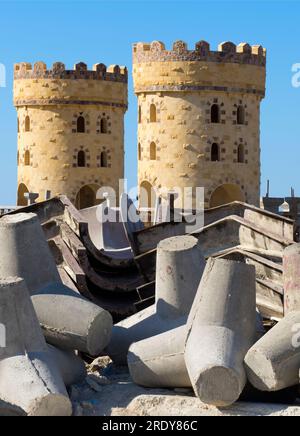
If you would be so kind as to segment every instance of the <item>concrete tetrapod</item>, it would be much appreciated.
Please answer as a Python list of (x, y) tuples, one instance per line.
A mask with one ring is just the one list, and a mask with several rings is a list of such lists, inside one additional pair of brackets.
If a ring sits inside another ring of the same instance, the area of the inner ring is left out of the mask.
[(64, 384), (68, 387), (74, 384), (78, 383), (82, 381), (87, 377), (87, 373), (84, 361), (76, 355), (74, 351), (68, 350), (63, 350), (58, 348), (51, 345), (48, 345), (49, 350), (53, 357), (57, 365), (62, 377)]
[(296, 311), (300, 311), (300, 276), (299, 272), (300, 264), (300, 243), (295, 243), (285, 249), (283, 255), (283, 277), (284, 299), (284, 314), (286, 315), (291, 312)]
[(129, 371), (134, 383), (145, 387), (158, 388), (184, 388), (191, 387), (191, 382), (186, 367), (184, 357), (185, 345), (187, 333), (187, 327), (185, 323), (184, 325), (160, 334), (132, 344), (128, 353), (128, 363)]
[[(187, 334), (187, 325), (182, 326), (152, 337), (132, 344), (129, 350), (128, 357), (128, 365), (131, 376), (134, 382), (139, 385), (146, 387), (177, 388), (191, 388), (192, 386), (186, 366), (184, 357)], [(260, 339), (264, 333), (263, 322), (260, 312), (256, 311), (256, 333), (254, 342)]]
[(187, 323), (188, 333), (185, 352), (185, 360), (187, 368), (195, 393), (203, 403), (221, 407), (229, 406), (237, 400), (245, 387), (247, 379), (243, 363), (245, 355), (256, 339), (256, 298), (255, 267), (244, 263), (220, 259), (210, 259), (208, 261)]
[(110, 344), (105, 350), (114, 362), (118, 364), (126, 364), (128, 351), (131, 344), (153, 336), (180, 326), (185, 324), (205, 267), (205, 260), (201, 252), (197, 239), (191, 236), (178, 236), (161, 241), (158, 246), (157, 251), (156, 282), (156, 301), (155, 305), (148, 308), (119, 323), (113, 327), (112, 338)]
[(61, 375), (45, 341), (28, 292), (24, 281), (17, 278), (0, 279), (0, 324), (5, 327), (5, 340), (0, 349), (0, 399), (5, 402), (21, 409), (28, 415), (41, 416), (68, 416), (72, 414), (72, 406), (67, 394)]
[(274, 327), (249, 350), (245, 358), (245, 362), (248, 378), (253, 386), (262, 391), (277, 391), (299, 384), (300, 353), (300, 312), (291, 312)]
[(16, 276), (24, 278), (32, 298), (33, 304), (47, 341), (61, 348), (76, 349), (94, 356), (99, 354), (110, 341), (112, 325), (111, 314), (84, 298), (79, 294), (63, 285), (59, 276), (57, 268), (37, 216), (31, 213), (3, 216), (0, 220), (0, 251), (1, 255), (0, 276)]

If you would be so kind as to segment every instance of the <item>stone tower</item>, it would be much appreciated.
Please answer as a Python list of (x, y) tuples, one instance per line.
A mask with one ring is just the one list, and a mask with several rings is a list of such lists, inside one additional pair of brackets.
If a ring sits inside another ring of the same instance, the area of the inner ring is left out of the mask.
[(138, 168), (139, 186), (150, 192), (151, 188), (198, 187), (205, 187), (205, 207), (212, 207), (235, 200), (245, 201), (259, 206), (260, 190), (260, 103), (265, 95), (266, 61), (266, 51), (259, 45), (254, 46), (244, 43), (238, 45), (228, 42), (220, 44), (217, 51), (211, 51), (208, 43), (204, 41), (197, 42), (194, 50), (188, 50), (186, 42), (176, 40), (171, 51), (167, 50), (162, 42), (155, 41), (150, 44), (146, 43), (138, 43), (133, 46), (133, 69), (134, 87), (138, 100)]
[(126, 68), (114, 65), (107, 68), (104, 64), (95, 64), (92, 71), (87, 69), (87, 65), (83, 63), (76, 64), (73, 70), (66, 70), (63, 63), (55, 63), (50, 70), (41, 61), (33, 65), (26, 63), (16, 64), (14, 68), (14, 101), (18, 117), (18, 206), (27, 204), (24, 194), (28, 192), (39, 194), (38, 201), (64, 193), (79, 209), (97, 204), (96, 193), (99, 187), (110, 186), (118, 192), (119, 179), (124, 178), (124, 115), (127, 109), (127, 88), (128, 76)]

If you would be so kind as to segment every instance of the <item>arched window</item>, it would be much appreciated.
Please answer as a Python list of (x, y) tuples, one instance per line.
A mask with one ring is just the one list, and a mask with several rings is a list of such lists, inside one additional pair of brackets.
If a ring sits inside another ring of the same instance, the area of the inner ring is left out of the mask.
[(237, 124), (241, 125), (245, 124), (245, 110), (243, 106), (238, 106), (237, 111)]
[(157, 120), (157, 115), (156, 106), (155, 104), (151, 104), (150, 107), (150, 122), (156, 122)]
[(106, 118), (102, 118), (101, 120), (100, 127), (100, 132), (104, 134), (107, 134), (108, 130), (108, 125), (107, 120)]
[(218, 104), (213, 104), (211, 107), (211, 123), (220, 123), (220, 109)]
[(142, 121), (142, 110), (140, 105), (139, 104), (138, 111), (138, 123), (141, 123)]
[(139, 142), (138, 147), (138, 160), (141, 160), (142, 158), (141, 144)]
[(211, 149), (211, 161), (213, 162), (220, 161), (220, 148), (218, 144), (217, 143), (213, 143)]
[(25, 132), (30, 132), (31, 125), (30, 121), (30, 117), (27, 115), (25, 118)]
[(100, 164), (102, 168), (106, 168), (108, 165), (108, 163), (107, 152), (103, 151), (102, 153), (101, 151), (101, 162)]
[(24, 162), (25, 166), (30, 166), (30, 154), (29, 150), (27, 150), (25, 151)]
[(85, 133), (85, 118), (83, 116), (79, 116), (77, 119), (77, 133)]
[(238, 163), (244, 163), (245, 161), (245, 156), (244, 147), (241, 143), (238, 148)]
[(81, 149), (78, 153), (77, 158), (77, 166), (80, 167), (85, 167), (86, 165), (86, 156), (84, 151), (82, 150)]
[(156, 156), (157, 158), (156, 153), (157, 155), (156, 145), (153, 141), (150, 145), (150, 160), (156, 160)]

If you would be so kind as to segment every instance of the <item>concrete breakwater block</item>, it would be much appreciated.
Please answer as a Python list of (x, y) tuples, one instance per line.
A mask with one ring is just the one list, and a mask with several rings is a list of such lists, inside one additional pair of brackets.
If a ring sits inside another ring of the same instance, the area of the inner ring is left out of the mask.
[(0, 350), (0, 399), (6, 403), (10, 404), (22, 410), (28, 415), (41, 416), (68, 416), (72, 414), (72, 406), (65, 388), (60, 372), (52, 355), (49, 350), (44, 338), (24, 281), (17, 278), (0, 279), (0, 324), (5, 327), (3, 339)]
[(300, 312), (291, 312), (254, 345), (248, 352), (245, 358), (245, 363), (249, 380), (254, 387), (262, 391), (278, 391), (299, 384), (300, 352)]
[(113, 324), (111, 315), (106, 311), (85, 299), (69, 288), (60, 283), (53, 283), (31, 295), (32, 301), (47, 342), (58, 347), (65, 349), (77, 350), (88, 353), (92, 356), (97, 356), (105, 347), (109, 343)]
[(243, 362), (245, 355), (256, 339), (256, 301), (255, 268), (244, 263), (220, 259), (209, 259), (200, 284), (187, 324), (188, 330), (185, 353), (185, 360), (187, 368), (195, 393), (203, 403), (221, 407), (228, 406), (237, 401), (245, 386), (247, 380)]
[[(146, 387), (177, 388), (191, 388), (192, 386), (186, 366), (184, 355), (188, 329), (186, 325), (182, 326), (144, 340), (132, 344), (129, 350), (128, 357), (128, 365), (131, 376), (134, 382), (139, 385)], [(259, 340), (264, 333), (262, 319), (258, 311), (256, 311), (256, 335), (255, 339)]]
[(15, 276), (24, 278), (28, 289), (32, 297), (33, 304), (47, 341), (61, 348), (76, 349), (94, 356), (99, 354), (110, 341), (112, 325), (112, 318), (108, 312), (84, 298), (79, 294), (63, 285), (59, 276), (58, 271), (36, 214), (29, 213), (25, 214), (21, 213), (0, 218), (0, 252), (1, 256), (0, 275), (4, 277)]
[(68, 387), (74, 384), (78, 383), (82, 381), (86, 378), (87, 374), (86, 367), (84, 362), (81, 358), (76, 355), (74, 351), (68, 350), (63, 350), (48, 344), (49, 351), (52, 355), (57, 365), (65, 385)]
[(187, 333), (187, 329), (186, 324), (174, 329), (132, 344), (128, 353), (128, 365), (131, 376), (134, 382), (141, 386), (155, 388), (191, 388), (192, 386), (187, 370), (184, 358), (185, 345)]
[(178, 236), (163, 240), (159, 243), (157, 251), (156, 284), (156, 301), (155, 305), (140, 312), (119, 323), (113, 327), (111, 342), (105, 350), (114, 362), (120, 364), (126, 364), (128, 351), (131, 344), (175, 328), (185, 324), (195, 296), (200, 281), (205, 267), (205, 261), (198, 243), (197, 239), (191, 236)]

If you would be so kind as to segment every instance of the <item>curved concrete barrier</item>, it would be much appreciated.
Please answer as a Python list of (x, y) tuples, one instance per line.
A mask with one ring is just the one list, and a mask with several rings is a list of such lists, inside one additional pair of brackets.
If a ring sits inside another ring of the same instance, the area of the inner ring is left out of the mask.
[(16, 276), (24, 278), (27, 286), (32, 297), (32, 301), (39, 320), (43, 328), (47, 341), (62, 348), (76, 349), (94, 356), (99, 354), (110, 341), (112, 325), (111, 315), (106, 311), (82, 297), (81, 295), (63, 285), (57, 270), (54, 259), (49, 248), (38, 219), (35, 214), (28, 213), (5, 216), (0, 219), (0, 251), (1, 255), (0, 276)]
[(221, 407), (230, 405), (237, 401), (246, 384), (246, 374), (243, 363), (245, 355), (256, 339), (256, 299), (255, 268), (249, 265), (233, 261), (212, 258), (208, 260), (187, 324), (188, 332), (185, 353), (185, 360), (187, 368), (195, 393), (202, 402)]
[(43, 336), (27, 290), (23, 280), (16, 278), (10, 278), (0, 281), (0, 323), (5, 326), (5, 346), (0, 348), (0, 399), (21, 409), (28, 415), (43, 416), (69, 416), (72, 412), (72, 406), (67, 394), (60, 372), (48, 348)]
[(126, 364), (128, 351), (131, 344), (180, 326), (185, 324), (205, 267), (205, 261), (198, 243), (197, 239), (191, 236), (181, 236), (167, 239), (159, 243), (157, 261), (156, 300), (155, 305), (119, 323), (113, 327), (111, 342), (105, 350), (114, 362), (120, 364)]
[(253, 386), (262, 391), (278, 391), (299, 384), (300, 352), (300, 312), (291, 312), (254, 345), (248, 352), (245, 358), (245, 362), (248, 378)]

